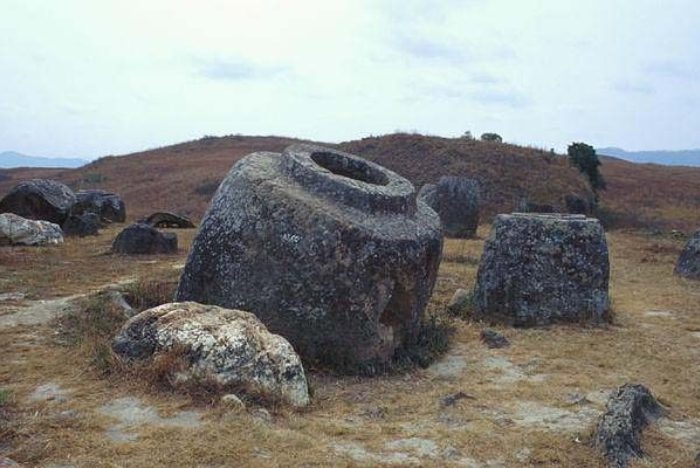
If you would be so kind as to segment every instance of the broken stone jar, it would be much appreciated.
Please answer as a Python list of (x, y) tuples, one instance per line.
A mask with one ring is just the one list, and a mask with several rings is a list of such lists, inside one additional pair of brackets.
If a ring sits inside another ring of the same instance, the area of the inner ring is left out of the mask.
[(282, 153), (258, 152), (247, 156), (234, 165), (218, 189), (195, 237), (176, 295), (178, 301), (193, 301), (250, 311), (260, 318), (272, 332), (284, 336), (304, 358), (325, 363), (339, 370), (358, 370), (357, 366), (387, 362), (399, 346), (411, 344), (417, 338), (422, 314), (433, 289), (441, 256), (442, 236), (439, 218), (424, 202), (417, 202), (415, 188), (408, 180), (380, 166), (350, 154), (312, 145), (292, 145)]

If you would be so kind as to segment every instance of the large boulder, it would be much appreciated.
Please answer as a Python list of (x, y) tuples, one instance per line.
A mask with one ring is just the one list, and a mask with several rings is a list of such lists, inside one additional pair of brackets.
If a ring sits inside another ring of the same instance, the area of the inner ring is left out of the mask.
[(168, 212), (155, 212), (140, 221), (153, 227), (166, 228), (179, 228), (184, 229), (196, 227), (192, 221), (188, 217)]
[(98, 214), (90, 212), (87, 212), (79, 215), (70, 214), (62, 226), (62, 229), (65, 236), (77, 236), (82, 237), (90, 235), (98, 235), (100, 226), (100, 218)]
[(521, 326), (545, 325), (556, 322), (599, 323), (608, 318), (609, 304), (608, 292), (609, 272), (608, 250), (603, 229), (598, 220), (580, 215), (515, 213), (510, 215), (498, 215), (493, 224), (490, 236), (486, 242), (478, 270), (473, 300), (476, 317), (490, 322)]
[(80, 215), (86, 213), (93, 213), (97, 214), (102, 222), (114, 222), (123, 223), (126, 219), (126, 213), (125, 204), (119, 195), (102, 190), (81, 190), (76, 193), (77, 201), (72, 210), (73, 214)]
[(189, 300), (252, 311), (273, 331), (286, 337), (304, 358), (323, 362), (342, 371), (356, 371), (365, 365), (388, 361), (399, 346), (413, 344), (417, 339), (422, 315), (433, 288), (441, 256), (442, 236), (439, 220), (435, 212), (422, 202), (417, 202), (414, 186), (402, 177), (382, 167), (347, 153), (310, 145), (292, 145), (281, 154), (265, 152), (250, 154), (235, 164), (217, 191), (195, 237), (177, 292), (177, 301)]
[(0, 202), (0, 213), (5, 212), (13, 213), (28, 219), (43, 220), (60, 225), (65, 221), (76, 201), (76, 197), (73, 191), (66, 185), (58, 181), (43, 179), (34, 179), (20, 183), (14, 187)]
[(186, 369), (177, 369), (175, 377), (179, 383), (194, 384), (212, 380), (223, 387), (285, 402), (296, 407), (306, 406), (309, 402), (308, 386), (301, 361), (290, 344), (283, 337), (270, 333), (260, 321), (251, 313), (189, 302), (181, 303), (169, 303), (144, 311), (128, 320), (113, 341), (113, 351), (126, 358), (141, 359), (169, 352), (178, 352), (187, 364)]
[(63, 234), (61, 228), (56, 224), (44, 221), (29, 220), (12, 213), (2, 213), (0, 216), (0, 245), (19, 245), (36, 246), (58, 244), (63, 243)]
[(116, 253), (127, 254), (148, 254), (171, 253), (177, 252), (177, 236), (173, 233), (164, 233), (145, 224), (135, 223), (122, 230), (117, 236), (113, 242), (112, 251)]
[(445, 235), (449, 237), (460, 238), (471, 238), (476, 234), (479, 218), (479, 185), (476, 180), (452, 176), (442, 176), (436, 184), (425, 184), (420, 191), (418, 197), (437, 212), (442, 223)]
[(694, 233), (694, 234), (687, 242), (680, 255), (674, 270), (674, 274), (687, 278), (700, 280), (700, 229)]

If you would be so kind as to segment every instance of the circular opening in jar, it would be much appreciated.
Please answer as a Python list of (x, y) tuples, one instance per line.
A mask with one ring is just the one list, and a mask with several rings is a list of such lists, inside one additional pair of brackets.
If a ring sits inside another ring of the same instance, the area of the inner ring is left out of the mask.
[(375, 185), (387, 185), (389, 181), (387, 176), (382, 172), (363, 161), (349, 158), (337, 153), (327, 152), (315, 152), (311, 154), (311, 159), (320, 166), (337, 175)]

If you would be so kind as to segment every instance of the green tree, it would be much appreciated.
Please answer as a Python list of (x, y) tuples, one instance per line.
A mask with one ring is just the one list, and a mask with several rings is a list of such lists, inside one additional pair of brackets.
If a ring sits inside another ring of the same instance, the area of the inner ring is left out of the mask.
[(568, 146), (568, 154), (570, 162), (573, 166), (577, 167), (579, 171), (587, 177), (594, 192), (605, 189), (606, 185), (602, 175), (599, 171), (599, 167), (601, 163), (593, 147), (584, 143), (575, 143)]

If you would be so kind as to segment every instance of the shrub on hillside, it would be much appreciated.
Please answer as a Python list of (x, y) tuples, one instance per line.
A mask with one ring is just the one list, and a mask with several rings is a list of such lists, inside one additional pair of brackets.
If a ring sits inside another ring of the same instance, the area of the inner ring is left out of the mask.
[(107, 180), (107, 179), (102, 173), (96, 172), (89, 172), (91, 173), (86, 173), (83, 177), (82, 181), (85, 183), (90, 184), (98, 184), (103, 182)]
[(481, 140), (487, 142), (503, 143), (502, 137), (499, 134), (495, 133), (483, 133), (481, 136)]
[(568, 155), (570, 159), (570, 163), (577, 168), (580, 172), (586, 176), (589, 181), (594, 192), (600, 189), (605, 189), (606, 185), (602, 175), (599, 170), (601, 163), (593, 147), (584, 143), (573, 143), (568, 146)]
[(194, 190), (195, 194), (202, 196), (211, 197), (215, 193), (218, 188), (220, 181), (209, 180), (203, 182), (196, 186)]

